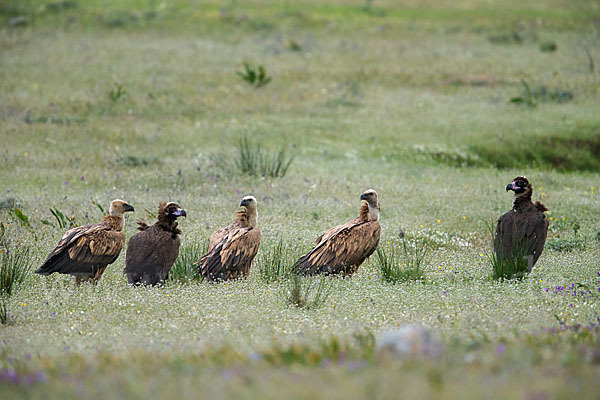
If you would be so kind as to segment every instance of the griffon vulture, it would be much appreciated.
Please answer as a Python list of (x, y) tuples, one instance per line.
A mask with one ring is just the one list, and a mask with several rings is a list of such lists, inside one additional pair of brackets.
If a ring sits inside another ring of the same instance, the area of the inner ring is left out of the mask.
[(236, 213), (236, 218), (233, 223), (214, 232), (210, 239), (208, 253), (194, 264), (199, 266), (199, 273), (210, 281), (235, 279), (242, 276), (247, 277), (249, 273), (253, 260), (257, 253), (260, 242), (260, 230), (256, 228), (257, 218), (257, 200), (252, 196), (245, 196), (240, 203), (241, 210)]
[(118, 257), (125, 241), (125, 235), (121, 232), (124, 225), (123, 213), (133, 211), (134, 208), (122, 200), (111, 201), (109, 215), (104, 216), (100, 223), (73, 228), (66, 232), (56, 247), (48, 256), (42, 266), (38, 268), (35, 272), (42, 275), (49, 275), (55, 272), (74, 275), (76, 283), (91, 280), (96, 284), (108, 265), (114, 262)]
[(375, 250), (379, 242), (380, 234), (379, 214), (380, 210), (377, 193), (373, 190), (367, 190), (359, 197), (363, 202), (360, 208), (358, 217), (344, 224), (333, 227), (318, 238), (315, 247), (299, 259), (292, 269), (296, 272), (305, 275), (324, 274), (341, 274), (349, 276), (356, 272), (358, 268)]
[(180, 208), (179, 204), (162, 202), (159, 204), (158, 221), (150, 227), (145, 221), (138, 221), (138, 232), (129, 239), (126, 255), (124, 274), (126, 274), (130, 284), (156, 285), (165, 281), (179, 253), (181, 231), (177, 227), (177, 218), (181, 216), (187, 217), (186, 211)]
[(543, 251), (549, 224), (543, 212), (548, 210), (541, 202), (532, 203), (532, 186), (525, 177), (519, 176), (506, 186), (507, 191), (511, 190), (515, 192), (515, 197), (512, 209), (499, 218), (494, 240), (494, 248), (497, 260), (508, 260), (518, 258), (526, 259), (528, 266), (528, 272), (530, 272)]

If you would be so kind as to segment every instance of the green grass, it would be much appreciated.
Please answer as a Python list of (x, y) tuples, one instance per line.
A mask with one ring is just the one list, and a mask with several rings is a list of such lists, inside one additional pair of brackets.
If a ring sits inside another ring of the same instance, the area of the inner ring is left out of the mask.
[(376, 263), (381, 273), (381, 279), (386, 282), (391, 283), (399, 283), (409, 281), (419, 281), (423, 279), (426, 266), (428, 248), (424, 240), (417, 239), (410, 241), (404, 237), (400, 241), (400, 243), (389, 241), (385, 244), (380, 244), (376, 250)]
[[(600, 46), (594, 35), (600, 11), (592, 1), (504, 1), (501, 5), (482, 0), (366, 1), (233, 2), (67, 1), (0, 1), (0, 224), (12, 248), (31, 248), (31, 262), (22, 282), (4, 302), (12, 323), (0, 326), (0, 391), (4, 397), (169, 397), (364, 398), (368, 397), (475, 398), (594, 397), (596, 390), (598, 329), (572, 329), (598, 321), (598, 298), (544, 290), (583, 282), (597, 291), (600, 190), (598, 91)], [(122, 274), (125, 250), (96, 285), (75, 286), (69, 277), (32, 274), (70, 225), (97, 223), (113, 198), (123, 198), (137, 209), (127, 216), (124, 231), (128, 238), (135, 233), (135, 220), (150, 217), (158, 201), (174, 201), (186, 208), (188, 218), (178, 223), (182, 233), (181, 258), (165, 286), (137, 290), (128, 286)], [(295, 283), (286, 278), (285, 266), (297, 259), (326, 229), (356, 217), (364, 189), (377, 189), (381, 204), (382, 250), (403, 231), (430, 248), (421, 279), (388, 284), (380, 278), (375, 254), (349, 279), (325, 277), (327, 298), (314, 307), (295, 307), (287, 301)], [(510, 209), (513, 196), (504, 189), (516, 175), (526, 175), (533, 185), (533, 197), (550, 208), (548, 245), (527, 280), (493, 281), (485, 254), (490, 242), (485, 225)], [(249, 193), (257, 197), (262, 243), (249, 279), (215, 285), (187, 279), (189, 262), (214, 230), (231, 222), (241, 198)], [(397, 360), (380, 358), (372, 344), (380, 331), (412, 323), (425, 324), (442, 338), (446, 351), (440, 360)], [(272, 81), (257, 90), (235, 74), (246, 59), (264, 65)], [(528, 82), (533, 108), (514, 104), (509, 99), (524, 95), (522, 81)], [(254, 162), (249, 174), (235, 165), (255, 158), (259, 148), (268, 163)], [(566, 92), (572, 93), (571, 101), (555, 101)], [(20, 383), (11, 382), (9, 371), (17, 371)], [(555, 43), (555, 51), (540, 51), (546, 43)]]

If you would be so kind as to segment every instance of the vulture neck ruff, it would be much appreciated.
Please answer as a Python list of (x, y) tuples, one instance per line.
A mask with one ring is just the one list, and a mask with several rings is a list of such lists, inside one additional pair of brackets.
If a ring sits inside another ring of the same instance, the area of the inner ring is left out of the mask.
[(359, 218), (360, 220), (369, 222), (372, 221), (377, 221), (379, 218), (379, 208), (375, 206), (373, 206), (366, 201), (363, 201), (363, 203), (359, 211)]
[(256, 227), (257, 221), (257, 209), (250, 209), (246, 206), (242, 206), (242, 210), (238, 211), (236, 214), (236, 221), (240, 223), (243, 227), (250, 227), (252, 228)]
[(527, 206), (532, 205), (531, 199), (532, 195), (532, 190), (530, 186), (528, 186), (525, 190), (525, 191), (521, 193), (515, 194), (515, 198), (513, 204), (513, 209), (514, 211), (518, 211), (527, 208)]
[(103, 217), (103, 219), (101, 223), (106, 225), (110, 227), (112, 229), (119, 232), (123, 229), (124, 223), (124, 221), (123, 216), (108, 215)]

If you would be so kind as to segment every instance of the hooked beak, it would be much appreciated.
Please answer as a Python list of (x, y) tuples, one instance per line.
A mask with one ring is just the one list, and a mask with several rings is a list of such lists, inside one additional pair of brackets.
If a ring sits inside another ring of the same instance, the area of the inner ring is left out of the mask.
[(181, 209), (177, 209), (172, 215), (176, 216), (177, 217), (183, 216), (183, 217), (187, 218), (187, 214), (185, 210)]
[(249, 204), (249, 200), (245, 199), (241, 201), (240, 206), (241, 207), (250, 205)]
[(124, 204), (123, 206), (124, 208), (124, 212), (132, 212), (134, 211), (134, 207), (128, 204)]
[(360, 201), (361, 200), (367, 201), (367, 197), (366, 194), (362, 194), (360, 197)]
[(506, 186), (506, 191), (510, 191), (511, 190), (515, 191), (521, 188), (517, 187), (513, 181)]

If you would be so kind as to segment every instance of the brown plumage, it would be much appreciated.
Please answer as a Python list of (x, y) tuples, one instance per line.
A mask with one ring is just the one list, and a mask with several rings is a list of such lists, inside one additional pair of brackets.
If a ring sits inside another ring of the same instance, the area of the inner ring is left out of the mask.
[(341, 274), (349, 276), (356, 272), (358, 268), (375, 250), (378, 244), (381, 231), (379, 221), (379, 215), (380, 207), (377, 194), (374, 190), (368, 190), (359, 197), (363, 202), (359, 211), (359, 216), (353, 220), (341, 225), (331, 228), (317, 239), (315, 247), (299, 259), (292, 269), (296, 272), (306, 275), (323, 274)]
[(544, 214), (547, 209), (541, 202), (531, 203), (532, 188), (526, 177), (516, 177), (506, 188), (507, 191), (512, 190), (516, 193), (512, 209), (499, 218), (494, 241), (494, 248), (497, 260), (507, 260), (524, 257), (527, 261), (529, 273), (532, 269), (543, 251), (549, 224)]
[(181, 216), (187, 217), (186, 211), (180, 208), (179, 204), (162, 202), (159, 204), (158, 219), (154, 225), (150, 226), (143, 221), (138, 222), (138, 232), (129, 239), (126, 256), (124, 273), (127, 277), (130, 284), (156, 285), (163, 282), (168, 278), (168, 274), (176, 260), (179, 252), (181, 231), (177, 227), (176, 219)]
[(248, 276), (253, 260), (257, 253), (260, 242), (260, 230), (256, 228), (257, 216), (257, 203), (255, 198), (251, 196), (245, 196), (240, 203), (242, 210), (237, 212), (235, 221), (228, 226), (219, 229), (211, 235), (208, 253), (195, 263), (199, 268), (199, 273), (210, 281), (229, 280)]
[(107, 266), (117, 259), (124, 244), (125, 235), (121, 232), (124, 224), (123, 213), (135, 210), (132, 206), (121, 200), (113, 200), (110, 205), (109, 215), (105, 216), (100, 223), (73, 228), (66, 232), (56, 247), (48, 256), (42, 266), (38, 268), (35, 272), (42, 275), (49, 275), (56, 272), (73, 275), (77, 283), (84, 281), (91, 280), (95, 283), (100, 279)]

